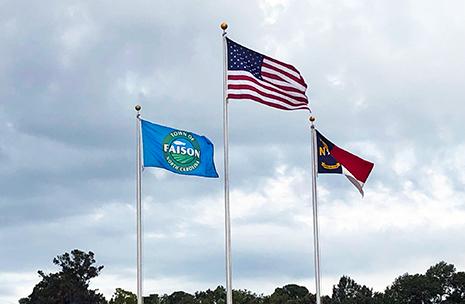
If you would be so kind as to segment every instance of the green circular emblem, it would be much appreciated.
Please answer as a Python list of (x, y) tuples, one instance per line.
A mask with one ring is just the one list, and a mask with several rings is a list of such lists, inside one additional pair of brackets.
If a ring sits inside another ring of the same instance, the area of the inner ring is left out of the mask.
[(183, 131), (172, 131), (163, 139), (163, 147), (164, 159), (167, 161), (168, 165), (178, 172), (183, 173), (189, 172), (195, 170), (200, 164), (200, 154), (201, 152), (200, 147), (197, 141), (191, 133)]

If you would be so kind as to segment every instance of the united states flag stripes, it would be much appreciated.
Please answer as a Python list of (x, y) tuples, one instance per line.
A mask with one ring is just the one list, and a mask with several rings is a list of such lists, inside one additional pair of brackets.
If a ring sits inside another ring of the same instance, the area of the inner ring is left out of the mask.
[(295, 110), (302, 109), (309, 110), (307, 97), (305, 94), (307, 86), (303, 78), (297, 69), (290, 65), (256, 52), (240, 45), (226, 37), (227, 45), (228, 64), (227, 77), (227, 97), (229, 100), (234, 99), (249, 99), (276, 108), (284, 110)]

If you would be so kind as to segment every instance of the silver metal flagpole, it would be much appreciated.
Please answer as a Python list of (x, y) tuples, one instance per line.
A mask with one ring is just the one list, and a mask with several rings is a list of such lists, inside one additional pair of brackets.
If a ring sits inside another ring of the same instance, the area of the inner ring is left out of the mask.
[(227, 55), (226, 30), (228, 26), (226, 22), (222, 22), (220, 26), (223, 31), (222, 35), (223, 37), (224, 76), (223, 81), (223, 126), (224, 148), (224, 189), (225, 211), (225, 240), (226, 262), (226, 291), (227, 293), (226, 304), (233, 304), (232, 299), (232, 272), (231, 249), (231, 234), (229, 188), (229, 150), (228, 127), (228, 110), (227, 87)]
[(317, 175), (317, 143), (315, 126), (314, 125), (315, 117), (311, 116), (309, 119), (311, 123), (312, 157), (312, 194), (313, 216), (313, 222), (314, 244), (314, 258), (315, 272), (316, 294), (316, 304), (321, 304), (320, 281), (320, 258), (319, 235), (318, 214), (317, 191), (316, 177)]
[(136, 169), (136, 188), (137, 228), (137, 304), (143, 304), (142, 285), (142, 223), (141, 190), (142, 161), (141, 158), (141, 127), (140, 114), (141, 106), (136, 104), (135, 109), (137, 111), (136, 120), (137, 144)]

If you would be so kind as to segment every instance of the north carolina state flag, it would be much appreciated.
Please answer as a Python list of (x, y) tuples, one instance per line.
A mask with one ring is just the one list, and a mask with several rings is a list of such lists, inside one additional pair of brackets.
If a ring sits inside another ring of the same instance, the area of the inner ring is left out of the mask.
[(360, 192), (364, 196), (363, 188), (364, 184), (373, 168), (374, 164), (344, 150), (335, 145), (327, 139), (319, 132), (316, 129), (317, 139), (317, 150), (316, 152), (318, 156), (318, 173), (327, 174), (344, 174), (354, 185)]

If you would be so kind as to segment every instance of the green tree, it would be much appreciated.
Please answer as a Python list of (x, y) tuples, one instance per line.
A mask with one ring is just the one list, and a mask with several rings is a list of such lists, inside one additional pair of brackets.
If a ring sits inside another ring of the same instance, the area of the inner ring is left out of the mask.
[(385, 298), (388, 303), (409, 304), (421, 304), (434, 303), (431, 300), (435, 294), (431, 287), (430, 282), (425, 275), (417, 274), (413, 275), (405, 274), (396, 279), (392, 285), (386, 289), (385, 294)]
[(158, 294), (150, 294), (149, 296), (145, 297), (144, 298), (144, 304), (160, 304), (160, 298)]
[(174, 292), (170, 295), (164, 295), (161, 299), (160, 303), (163, 304), (181, 304), (179, 303), (186, 304), (195, 304), (195, 300), (194, 296), (188, 293), (181, 291), (177, 291), (175, 292)]
[(315, 300), (314, 295), (311, 295), (306, 287), (301, 286), (294, 284), (284, 285), (282, 288), (276, 288), (274, 292), (269, 296), (265, 298), (263, 303), (268, 304), (303, 304), (314, 303)]
[(337, 304), (369, 304), (373, 303), (373, 294), (372, 290), (364, 285), (363, 286), (356, 283), (354, 280), (347, 276), (340, 277), (339, 283), (335, 286), (333, 286), (332, 303)]
[(137, 304), (137, 297), (134, 293), (124, 290), (120, 288), (117, 288), (112, 298), (109, 302), (109, 304)]
[(196, 292), (195, 295), (195, 299), (196, 303), (201, 304), (224, 304), (226, 303), (225, 298), (226, 300), (226, 291), (224, 287), (223, 286), (219, 286), (214, 290), (213, 291), (209, 289), (205, 291)]
[(384, 295), (385, 303), (414, 304), (452, 304), (465, 303), (465, 274), (456, 272), (454, 265), (444, 262), (440, 262), (429, 268), (424, 275), (420, 274), (411, 275), (405, 274), (397, 278), (391, 286), (387, 288)]
[(430, 298), (431, 303), (442, 303), (452, 292), (453, 287), (452, 285), (452, 281), (455, 273), (455, 269), (454, 265), (446, 263), (443, 261), (431, 267), (426, 271), (425, 275), (429, 283), (429, 290), (432, 296), (431, 300)]
[(259, 304), (263, 303), (263, 298), (254, 293), (251, 292), (246, 290), (233, 290), (233, 295), (234, 303), (237, 304)]
[(465, 272), (458, 272), (453, 275), (451, 282), (451, 285), (452, 289), (445, 302), (445, 303), (450, 304), (454, 304), (465, 303)]
[(89, 289), (89, 283), (91, 279), (97, 277), (104, 266), (93, 266), (96, 262), (94, 258), (94, 253), (90, 251), (88, 253), (75, 249), (71, 253), (66, 253), (53, 259), (54, 264), (61, 267), (61, 271), (56, 273), (46, 274), (42, 271), (37, 271), (42, 280), (34, 287), (32, 294), (18, 302), (21, 304), (105, 304), (107, 303), (103, 295), (94, 290)]
[(392, 304), (386, 300), (384, 293), (380, 292), (374, 292), (373, 297), (373, 304)]

